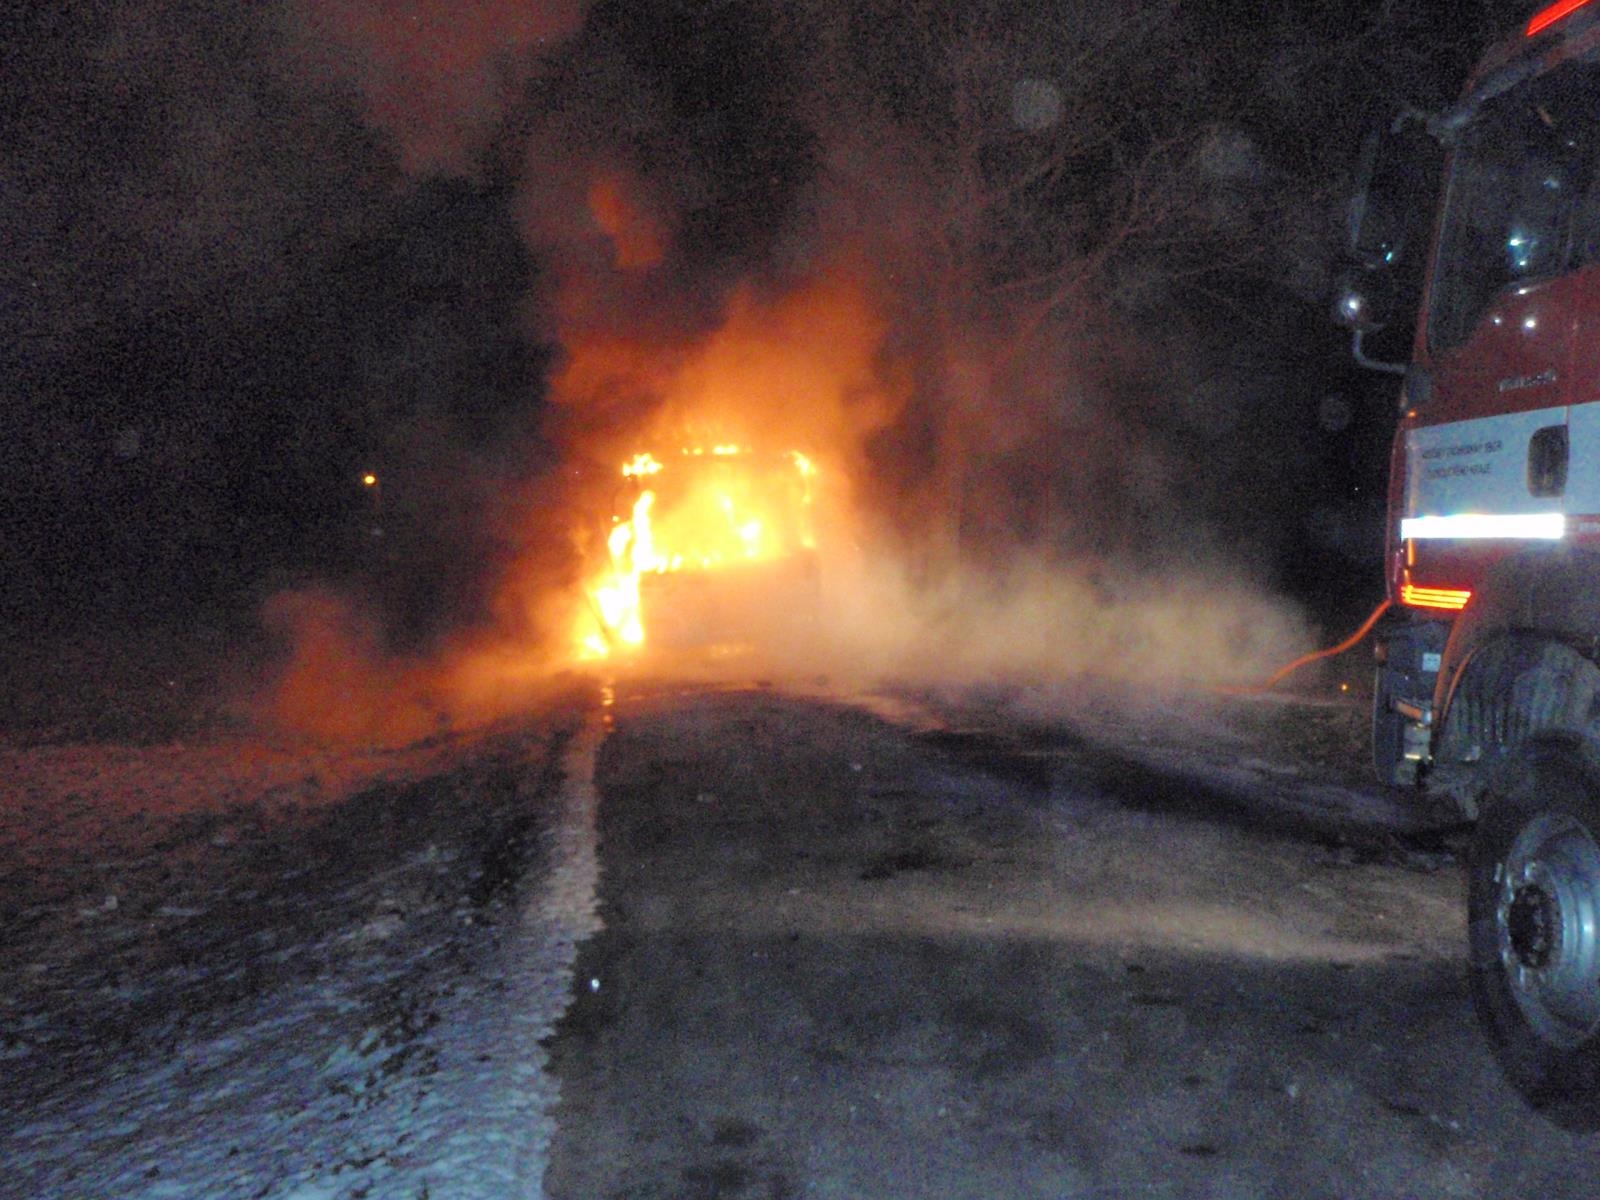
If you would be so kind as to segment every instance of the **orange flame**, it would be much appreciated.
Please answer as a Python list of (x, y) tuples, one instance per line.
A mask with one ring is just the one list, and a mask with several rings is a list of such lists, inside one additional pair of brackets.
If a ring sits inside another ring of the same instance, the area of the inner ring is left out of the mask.
[[(885, 379), (881, 357), (886, 322), (877, 312), (870, 268), (846, 260), (777, 298), (752, 287), (736, 288), (724, 301), (723, 322), (705, 335), (684, 340), (664, 329), (635, 335), (584, 326), (578, 306), (562, 336), (568, 354), (553, 381), (553, 398), (563, 406), (564, 436), (602, 462), (616, 462), (573, 534), (584, 563), (562, 622), (582, 658), (594, 660), (644, 643), (656, 607), (652, 641), (658, 649), (675, 644), (677, 632), (697, 639), (702, 625), (694, 596), (704, 598), (708, 625), (725, 615), (751, 630), (730, 639), (746, 644), (793, 637), (785, 624), (784, 579), (815, 590), (832, 555), (852, 552), (859, 538), (854, 485), (870, 476), (864, 450), (868, 437), (890, 422), (905, 400), (910, 382), (897, 374)], [(684, 601), (663, 620), (664, 593)], [(727, 572), (703, 588), (695, 574)]]
[(763, 462), (746, 447), (727, 443), (682, 449), (671, 472), (656, 456), (640, 452), (623, 464), (620, 474), (640, 488), (625, 516), (617, 515), (607, 541), (607, 560), (588, 589), (591, 611), (585, 616), (578, 637), (580, 656), (591, 659), (608, 657), (614, 650), (636, 648), (646, 643), (645, 578), (688, 571), (712, 572), (739, 565), (771, 562), (817, 546), (810, 513), (817, 468), (810, 458), (798, 452)]

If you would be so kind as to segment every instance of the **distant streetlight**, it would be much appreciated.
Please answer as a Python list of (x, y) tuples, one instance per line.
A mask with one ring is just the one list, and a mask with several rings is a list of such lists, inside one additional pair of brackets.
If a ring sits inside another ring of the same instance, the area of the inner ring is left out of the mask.
[(370, 532), (375, 537), (382, 537), (382, 490), (378, 476), (373, 471), (367, 471), (361, 475), (362, 486), (371, 492), (373, 499), (373, 526)]

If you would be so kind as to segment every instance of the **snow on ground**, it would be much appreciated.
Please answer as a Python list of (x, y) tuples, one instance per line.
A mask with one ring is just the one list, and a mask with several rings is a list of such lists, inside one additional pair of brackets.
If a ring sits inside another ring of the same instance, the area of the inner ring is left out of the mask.
[(575, 946), (596, 926), (593, 759), (600, 735), (587, 698), (570, 697), (522, 725), (472, 736), (442, 737), (398, 751), (339, 751), (262, 743), (234, 734), (191, 745), (0, 745), (0, 1066), (7, 1080), (0, 1098), (0, 1197), (501, 1197), (539, 1194), (554, 1097), (540, 1045), (567, 1004)]
[[(223, 720), (193, 722), (184, 680), (163, 675), (151, 701), (115, 711), (129, 668), (86, 697), (94, 665), (41, 653), (10, 676), (47, 679), (37, 695), (9, 687), (0, 715), (0, 1141), (0, 1197), (466, 1198), (540, 1195), (555, 1096), (542, 1045), (568, 1002), (575, 945), (597, 928), (593, 761), (601, 734), (589, 695), (559, 698), (516, 726), (380, 750), (267, 741)], [(1307, 785), (1332, 773), (1249, 722), (1325, 731), (1335, 751), (1348, 723), (1303, 705), (1173, 713), (1033, 688), (990, 695), (876, 697), (900, 721), (938, 734), (929, 744), (979, 765), (1016, 767), (1041, 754), (1055, 774), (1092, 745), (1117, 750), (1116, 766), (1143, 759), (1233, 795), (1293, 797), (1344, 821), (1379, 794), (1342, 779), (1319, 801)], [(1406, 823), (1373, 809), (1370, 824), (1399, 831)]]

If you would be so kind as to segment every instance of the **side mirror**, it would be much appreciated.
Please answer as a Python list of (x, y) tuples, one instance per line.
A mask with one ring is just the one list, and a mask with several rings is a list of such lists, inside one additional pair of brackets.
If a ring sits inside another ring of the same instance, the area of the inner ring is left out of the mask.
[(1350, 260), (1371, 271), (1393, 269), (1405, 262), (1408, 237), (1423, 208), (1422, 198), (1413, 194), (1412, 179), (1418, 157), (1413, 142), (1387, 130), (1375, 128), (1364, 138), (1346, 218), (1346, 251)]
[[(1352, 354), (1361, 367), (1398, 375), (1406, 373), (1405, 330), (1422, 292), (1422, 272), (1426, 256), (1408, 251), (1426, 244), (1442, 158), (1438, 144), (1424, 140), (1426, 127), (1406, 114), (1386, 127), (1373, 129), (1363, 141), (1346, 215), (1344, 256), (1347, 266), (1335, 284), (1331, 315), (1336, 323), (1352, 332)], [(1364, 345), (1365, 336), (1387, 329), (1379, 355), (1369, 355)]]

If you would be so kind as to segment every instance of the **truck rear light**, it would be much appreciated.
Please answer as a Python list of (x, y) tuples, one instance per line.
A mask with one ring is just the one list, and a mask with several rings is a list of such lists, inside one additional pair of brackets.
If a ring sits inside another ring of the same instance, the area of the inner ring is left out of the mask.
[(1411, 607), (1424, 608), (1448, 611), (1459, 611), (1465, 607), (1472, 595), (1471, 590), (1425, 587), (1414, 585), (1408, 583), (1401, 586), (1400, 597), (1402, 604)]
[(1525, 36), (1531, 38), (1585, 6), (1592, 0), (1557, 0), (1535, 14), (1529, 21), (1525, 31)]

